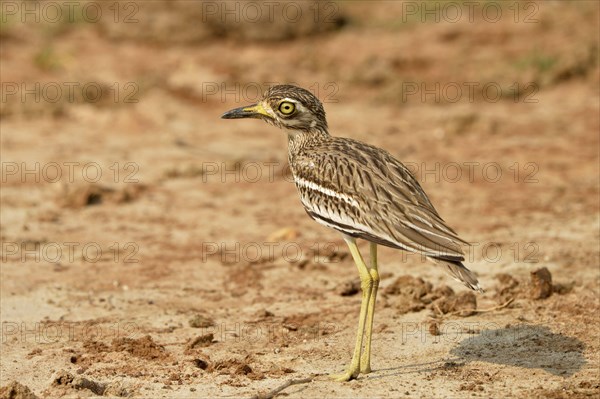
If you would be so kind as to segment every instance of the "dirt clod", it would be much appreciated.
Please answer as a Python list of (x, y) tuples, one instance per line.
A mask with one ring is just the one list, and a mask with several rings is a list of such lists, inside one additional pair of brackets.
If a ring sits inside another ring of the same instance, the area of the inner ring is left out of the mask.
[(123, 338), (115, 339), (112, 341), (111, 348), (114, 351), (125, 351), (136, 357), (151, 360), (156, 360), (168, 358), (168, 355), (163, 347), (154, 342), (151, 336), (147, 335), (139, 339)]
[(16, 381), (11, 381), (5, 386), (0, 388), (0, 397), (8, 399), (38, 399), (38, 397), (26, 386)]
[(409, 275), (404, 275), (399, 277), (391, 284), (385, 288), (384, 292), (389, 295), (399, 295), (406, 296), (413, 299), (418, 299), (432, 291), (432, 283), (426, 282), (421, 278), (417, 278)]
[(79, 389), (86, 389), (92, 392), (97, 395), (103, 395), (106, 389), (106, 384), (94, 381), (87, 378), (80, 376), (76, 376), (73, 380), (71, 384), (74, 388)]
[(252, 369), (249, 365), (245, 364), (242, 364), (238, 366), (236, 373), (238, 374), (242, 374), (247, 375), (251, 373), (252, 373)]
[(198, 314), (197, 314), (189, 320), (189, 323), (190, 327), (197, 328), (205, 328), (210, 327), (215, 325), (214, 320), (205, 316)]
[(432, 291), (432, 287), (431, 283), (427, 282), (420, 278), (416, 278), (409, 275), (404, 275), (397, 278), (394, 282), (384, 289), (384, 294), (389, 295), (397, 296), (395, 299), (395, 306), (400, 314), (419, 311), (425, 308), (426, 304), (422, 299), (427, 294)]
[(214, 336), (211, 332), (207, 334), (201, 335), (194, 338), (194, 339), (190, 340), (187, 346), (188, 349), (193, 349), (197, 347), (205, 347), (211, 345), (214, 338)]
[(387, 295), (396, 295), (395, 299), (396, 309), (401, 313), (415, 312), (427, 308), (433, 310), (434, 316), (439, 316), (452, 313), (464, 317), (474, 314), (477, 307), (477, 300), (476, 296), (473, 292), (467, 291), (461, 292), (457, 294), (448, 286), (444, 285), (434, 288), (431, 283), (427, 282), (420, 278), (416, 278), (411, 276), (401, 276), (383, 291)]
[(532, 299), (543, 299), (549, 297), (552, 293), (552, 277), (550, 271), (545, 267), (532, 271), (530, 276), (531, 280), (531, 284), (530, 295)]
[(132, 395), (131, 390), (125, 387), (121, 381), (115, 381), (106, 385), (103, 395), (110, 397), (127, 397)]
[(57, 372), (54, 377), (52, 383), (52, 385), (59, 386), (63, 386), (70, 385), (73, 381), (74, 378), (72, 374), (66, 371), (62, 370), (58, 372)]
[(198, 368), (205, 370), (207, 369), (209, 365), (208, 362), (202, 359), (198, 358), (192, 360), (193, 364)]
[(107, 352), (109, 351), (109, 347), (104, 343), (99, 341), (88, 340), (83, 343), (83, 348), (89, 353), (96, 353)]
[(117, 381), (114, 381), (110, 383), (99, 382), (84, 376), (74, 376), (67, 371), (63, 370), (57, 372), (53, 378), (52, 386), (78, 390), (89, 390), (94, 394), (100, 396), (104, 395), (109, 396), (123, 397), (128, 395), (129, 391), (123, 387), (121, 382)]
[(244, 360), (232, 359), (228, 359), (221, 361), (216, 362), (211, 369), (221, 374), (233, 376), (245, 376), (251, 379), (256, 380), (265, 378), (265, 374), (252, 368), (250, 364), (251, 360), (248, 356)]
[(464, 291), (452, 296), (440, 298), (433, 303), (434, 312), (445, 314), (453, 313), (463, 317), (466, 317), (475, 314), (475, 310), (477, 309), (477, 299), (475, 294), (469, 291)]

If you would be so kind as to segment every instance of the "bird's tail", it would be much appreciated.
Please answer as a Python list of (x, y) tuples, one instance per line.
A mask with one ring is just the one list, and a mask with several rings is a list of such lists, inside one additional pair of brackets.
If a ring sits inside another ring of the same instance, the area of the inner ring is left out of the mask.
[(451, 275), (454, 279), (460, 282), (470, 289), (483, 293), (484, 291), (480, 286), (477, 277), (467, 268), (459, 261), (450, 261), (446, 260), (432, 259), (436, 264), (443, 267), (447, 273)]

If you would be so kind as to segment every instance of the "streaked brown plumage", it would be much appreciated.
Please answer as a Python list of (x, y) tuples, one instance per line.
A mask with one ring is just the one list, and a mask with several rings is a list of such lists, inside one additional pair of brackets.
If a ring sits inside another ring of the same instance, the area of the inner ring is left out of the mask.
[[(462, 263), (464, 256), (461, 246), (467, 244), (444, 222), (415, 178), (405, 166), (382, 149), (351, 139), (331, 136), (328, 132), (324, 109), (320, 101), (307, 90), (292, 85), (278, 85), (268, 90), (258, 104), (233, 110), (224, 114), (222, 118), (260, 118), (287, 131), (289, 147), (289, 164), (303, 205), (307, 213), (318, 222), (341, 232), (354, 251), (354, 239), (359, 238), (372, 242), (371, 252), (377, 244), (422, 254), (444, 267), (456, 279), (472, 289), (481, 291), (476, 277)], [(353, 252), (362, 279), (370, 280), (374, 287), (373, 302), (369, 307), (374, 306), (378, 280), (376, 257), (372, 257), (372, 265), (367, 271), (374, 269), (375, 279), (362, 270), (360, 252)], [(355, 352), (350, 371), (343, 375), (343, 380), (357, 377), (359, 364)], [(367, 325), (367, 362), (370, 349), (370, 331)], [(366, 316), (361, 306), (361, 318)]]
[[(323, 135), (308, 139), (298, 136), (294, 140), (302, 140), (298, 144), (290, 143), (289, 161), (302, 202), (308, 214), (317, 221), (351, 236), (391, 247), (425, 255), (445, 265), (453, 276), (470, 288), (478, 290), (477, 279), (461, 264), (465, 257), (460, 245), (468, 244), (458, 237), (455, 231), (448, 227), (435, 209), (417, 181), (407, 168), (385, 151), (354, 140)], [(347, 201), (337, 201), (336, 197), (311, 188), (304, 181), (314, 182), (324, 188), (352, 199), (354, 204)]]

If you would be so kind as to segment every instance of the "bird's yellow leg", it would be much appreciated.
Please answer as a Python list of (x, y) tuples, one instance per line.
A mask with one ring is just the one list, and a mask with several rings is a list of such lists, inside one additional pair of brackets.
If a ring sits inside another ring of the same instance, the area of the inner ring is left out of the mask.
[(355, 346), (351, 362), (349, 367), (344, 373), (330, 376), (338, 381), (348, 381), (357, 377), (360, 372), (360, 363), (365, 323), (367, 314), (367, 310), (373, 286), (373, 280), (356, 244), (355, 238), (345, 236), (344, 238), (349, 248), (356, 265), (358, 269), (361, 281), (362, 297), (358, 328)]
[(369, 272), (373, 282), (371, 294), (369, 300), (366, 317), (365, 334), (364, 338), (365, 342), (365, 347), (360, 360), (360, 373), (371, 373), (370, 361), (371, 345), (372, 331), (374, 316), (377, 293), (380, 279), (379, 276), (377, 264), (377, 244), (373, 243), (370, 243), (370, 265)]

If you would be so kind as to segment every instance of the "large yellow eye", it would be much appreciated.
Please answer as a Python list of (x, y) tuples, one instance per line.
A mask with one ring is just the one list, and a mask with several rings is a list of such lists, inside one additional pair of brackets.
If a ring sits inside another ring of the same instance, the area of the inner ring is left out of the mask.
[(290, 115), (294, 113), (296, 108), (294, 103), (288, 101), (284, 101), (279, 104), (278, 110), (284, 115)]

